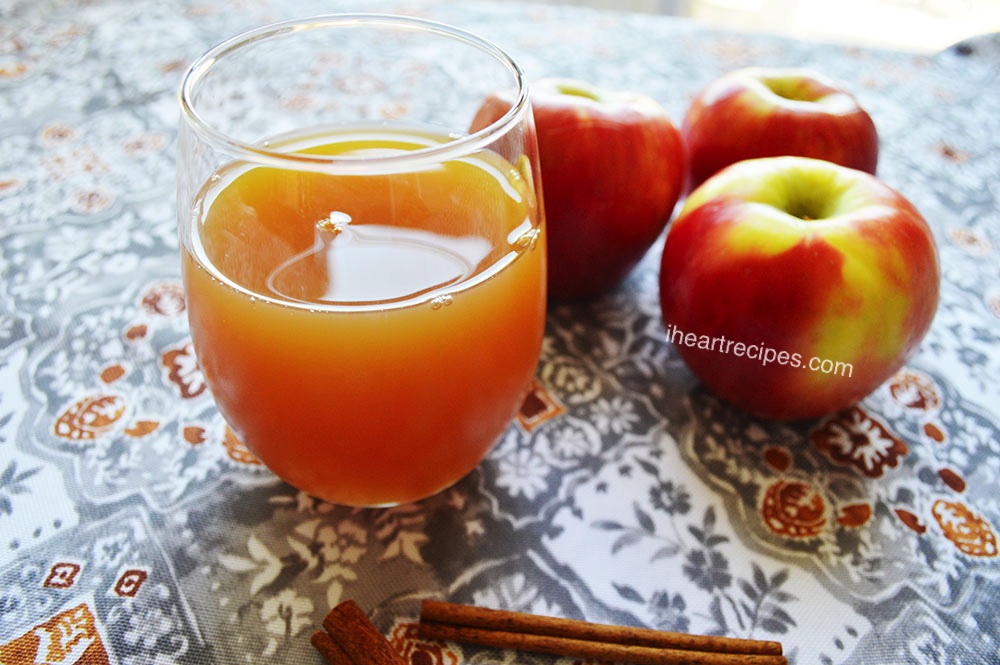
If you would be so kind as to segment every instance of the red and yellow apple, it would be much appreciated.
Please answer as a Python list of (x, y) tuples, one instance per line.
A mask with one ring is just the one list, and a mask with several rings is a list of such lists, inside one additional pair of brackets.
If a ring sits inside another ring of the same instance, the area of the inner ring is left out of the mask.
[(745, 159), (789, 155), (817, 158), (875, 174), (878, 160), (878, 136), (874, 122), (855, 97), (841, 86), (820, 73), (809, 69), (751, 67), (730, 72), (711, 82), (692, 99), (680, 129), (690, 151), (690, 189), (694, 189), (707, 178), (726, 166)]
[[(548, 294), (555, 301), (592, 298), (614, 287), (628, 275), (663, 231), (684, 188), (687, 166), (682, 137), (662, 106), (648, 96), (636, 93), (604, 90), (578, 80), (548, 78), (531, 85), (530, 97), (537, 134), (548, 243)], [(497, 91), (485, 98), (470, 128), (474, 131), (493, 122), (508, 111), (513, 101), (507, 93)]]
[(745, 160), (720, 171), (691, 193), (668, 231), (660, 264), (660, 299), (667, 336), (695, 376), (718, 396), (753, 415), (764, 418), (790, 420), (814, 418), (843, 409), (861, 400), (896, 372), (921, 341), (932, 322), (938, 303), (940, 276), (936, 243), (924, 218), (906, 198), (869, 173), (799, 156)]

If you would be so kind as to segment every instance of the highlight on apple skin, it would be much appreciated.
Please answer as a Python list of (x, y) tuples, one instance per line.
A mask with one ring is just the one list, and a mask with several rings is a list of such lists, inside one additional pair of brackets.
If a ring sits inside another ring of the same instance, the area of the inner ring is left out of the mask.
[(681, 132), (689, 149), (690, 167), (689, 189), (693, 189), (724, 167), (744, 159), (788, 155), (817, 158), (875, 174), (879, 155), (879, 138), (874, 121), (855, 96), (827, 76), (807, 68), (781, 68), (751, 67), (732, 71), (712, 81), (692, 98), (681, 125)]
[(798, 157), (775, 157), (742, 161), (720, 171), (691, 193), (666, 234), (660, 269), (660, 299), (667, 335), (693, 374), (718, 397), (757, 417), (792, 421), (818, 417), (846, 408), (864, 398), (899, 370), (927, 333), (936, 311), (940, 287), (940, 271), (936, 244), (926, 220), (906, 198), (870, 174), (822, 160)]
[[(597, 297), (624, 280), (664, 230), (684, 189), (687, 172), (686, 152), (680, 133), (662, 106), (651, 97), (632, 91), (609, 91), (575, 79), (545, 78), (531, 84), (530, 97), (537, 136), (548, 247), (548, 293), (551, 300), (583, 300)], [(508, 92), (496, 91), (484, 100), (471, 125), (471, 131), (484, 127), (505, 114), (513, 102)]]

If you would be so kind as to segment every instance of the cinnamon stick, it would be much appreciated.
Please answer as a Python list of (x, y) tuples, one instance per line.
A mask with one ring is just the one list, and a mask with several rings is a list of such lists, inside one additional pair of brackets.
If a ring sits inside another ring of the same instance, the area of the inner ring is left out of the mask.
[(317, 631), (311, 636), (310, 641), (313, 646), (326, 660), (331, 665), (354, 665), (353, 661), (349, 657), (330, 636), (329, 634), (323, 631)]
[(577, 658), (584, 658), (607, 662), (634, 663), (638, 665), (787, 665), (787, 659), (781, 655), (749, 654), (697, 651), (638, 646), (523, 633), (518, 633), (441, 624), (424, 623), (419, 626), (419, 634), (422, 639), (459, 642), (497, 648)]
[(425, 600), (421, 607), (419, 633), (424, 639), (446, 640), (556, 655), (649, 665), (669, 665), (682, 663), (692, 665), (787, 665), (779, 642), (712, 636), (704, 636), (624, 626), (615, 626), (551, 617)]
[[(355, 601), (347, 600), (332, 608), (324, 619), (323, 626), (331, 640), (353, 665), (408, 665), (381, 633)], [(316, 638), (325, 648), (330, 645), (322, 638)], [(340, 665), (339, 663), (331, 660), (331, 665)], [(337, 658), (336, 651), (331, 653)]]

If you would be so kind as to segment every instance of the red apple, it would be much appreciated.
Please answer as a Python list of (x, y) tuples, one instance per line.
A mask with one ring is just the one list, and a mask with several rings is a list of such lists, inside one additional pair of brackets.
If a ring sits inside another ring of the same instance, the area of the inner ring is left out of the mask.
[(665, 241), (660, 273), (660, 298), (667, 336), (696, 377), (718, 396), (757, 417), (796, 420), (822, 416), (857, 403), (895, 373), (923, 339), (936, 312), (940, 282), (937, 248), (927, 222), (907, 199), (872, 175), (821, 160), (797, 157), (778, 157), (741, 161), (710, 178), (690, 195), (671, 226)]
[[(661, 105), (648, 96), (631, 92), (606, 91), (578, 80), (547, 78), (531, 85), (530, 97), (537, 134), (548, 242), (548, 294), (553, 300), (589, 299), (615, 286), (634, 268), (663, 230), (683, 189), (686, 176), (686, 158), (681, 135)], [(487, 125), (508, 111), (512, 102), (509, 95), (498, 91), (485, 99), (472, 124), (472, 131)]]
[(799, 68), (747, 68), (734, 71), (715, 80), (696, 95), (687, 110), (681, 129), (689, 150), (691, 190), (724, 167), (745, 159), (785, 155), (794, 155), (822, 159), (875, 174), (878, 157), (878, 136), (874, 122), (855, 97), (834, 82), (817, 72)]

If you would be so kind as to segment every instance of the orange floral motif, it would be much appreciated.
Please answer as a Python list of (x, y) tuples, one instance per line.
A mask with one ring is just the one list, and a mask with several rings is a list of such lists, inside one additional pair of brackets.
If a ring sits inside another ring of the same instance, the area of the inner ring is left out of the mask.
[(160, 70), (166, 74), (183, 72), (189, 64), (187, 60), (181, 59), (171, 60), (160, 64)]
[(71, 562), (58, 562), (51, 567), (49, 573), (43, 583), (43, 587), (66, 589), (72, 587), (81, 569), (79, 564)]
[(969, 155), (966, 151), (960, 150), (949, 144), (941, 141), (936, 147), (936, 151), (939, 155), (948, 160), (957, 163), (963, 163), (969, 160)]
[(944, 432), (936, 425), (932, 423), (925, 423), (923, 426), (923, 430), (924, 434), (937, 443), (943, 443), (946, 439)]
[(16, 639), (0, 646), (0, 663), (7, 665), (34, 665), (38, 663), (59, 663), (69, 665), (109, 665), (110, 659), (99, 634), (93, 613), (86, 604), (81, 604), (53, 616), (45, 622), (35, 626)]
[(169, 317), (178, 316), (186, 310), (186, 303), (182, 286), (176, 282), (165, 282), (154, 285), (142, 296), (142, 307), (151, 314)]
[(150, 434), (158, 429), (160, 423), (157, 421), (143, 420), (139, 420), (124, 430), (126, 434), (131, 437), (138, 438)]
[(972, 229), (965, 227), (955, 227), (948, 230), (948, 235), (951, 241), (956, 245), (966, 250), (976, 254), (986, 254), (992, 251), (993, 246), (989, 239), (985, 238)]
[(114, 587), (114, 592), (121, 597), (135, 597), (141, 587), (147, 578), (148, 574), (145, 570), (139, 569), (130, 569), (123, 572), (117, 581)]
[(230, 428), (226, 427), (223, 443), (229, 457), (236, 462), (249, 465), (261, 465), (257, 457), (250, 451)]
[(55, 434), (62, 438), (73, 440), (92, 440), (104, 434), (112, 428), (116, 422), (120, 420), (126, 409), (125, 401), (120, 397), (113, 395), (97, 395), (81, 399), (59, 416), (53, 428)]
[(104, 190), (98, 189), (93, 189), (85, 190), (81, 189), (74, 194), (71, 205), (74, 210), (81, 213), (91, 214), (104, 211), (111, 205), (114, 200), (114, 195)]
[(198, 445), (205, 442), (205, 429), (200, 426), (185, 426), (182, 431), (182, 436), (186, 442), (192, 445)]
[(28, 70), (27, 66), (21, 62), (14, 62), (14, 63), (7, 65), (0, 64), (0, 80), (15, 80), (25, 75)]
[(177, 386), (183, 399), (191, 399), (201, 394), (207, 389), (202, 372), (195, 356), (192, 344), (188, 341), (180, 347), (169, 350), (162, 354), (161, 363), (168, 372), (168, 379)]
[(954, 491), (960, 493), (965, 491), (966, 487), (966, 483), (963, 477), (953, 470), (948, 468), (943, 468), (938, 471), (938, 475), (947, 486)]
[(997, 538), (990, 525), (983, 518), (976, 515), (964, 505), (960, 503), (938, 500), (932, 505), (932, 514), (946, 536), (955, 546), (960, 551), (970, 556), (979, 557), (995, 557), (998, 553)]
[(811, 485), (800, 481), (777, 480), (766, 491), (761, 508), (761, 513), (765, 523), (770, 530), (777, 534), (792, 538), (811, 538), (818, 535), (826, 523), (826, 507), (824, 499)]
[(21, 179), (14, 177), (0, 177), (0, 197), (2, 197), (20, 190), (23, 186), (23, 182)]
[(925, 533), (926, 527), (921, 521), (917, 515), (907, 510), (899, 508), (895, 510), (895, 513), (902, 523), (909, 528), (914, 531), (921, 534)]
[(928, 412), (935, 411), (941, 407), (941, 401), (940, 392), (932, 379), (923, 373), (912, 370), (901, 370), (890, 381), (889, 387), (890, 393), (897, 402), (906, 408)]
[(163, 134), (151, 132), (149, 132), (140, 136), (125, 142), (123, 147), (128, 154), (135, 156), (155, 153), (161, 151), (166, 143), (166, 139)]
[(769, 467), (779, 472), (787, 471), (791, 467), (792, 461), (792, 457), (788, 450), (782, 447), (774, 446), (769, 446), (763, 450), (763, 458)]
[(862, 526), (868, 522), (872, 515), (872, 508), (869, 504), (863, 503), (849, 505), (842, 507), (838, 516), (836, 522), (842, 526), (853, 528)]
[(908, 448), (905, 443), (860, 407), (855, 406), (838, 414), (825, 422), (810, 434), (810, 439), (815, 446), (837, 463), (856, 467), (864, 475), (873, 479), (884, 475), (886, 468), (897, 466), (901, 457), (907, 454)]
[(100, 379), (106, 384), (110, 384), (123, 377), (126, 373), (125, 368), (120, 364), (115, 364), (105, 368), (105, 369), (100, 372)]
[(77, 132), (75, 128), (69, 125), (61, 124), (51, 124), (44, 127), (41, 132), (41, 141), (47, 145), (52, 146), (67, 143), (73, 141), (77, 138)]
[(418, 636), (418, 625), (411, 623), (403, 623), (396, 626), (392, 631), (389, 638), (391, 644), (409, 665), (456, 665), (459, 661), (458, 655), (438, 642), (422, 642)]
[(522, 404), (517, 414), (517, 421), (525, 430), (529, 432), (541, 424), (563, 413), (566, 409), (537, 381), (533, 380)]
[(131, 341), (133, 341), (144, 338), (148, 332), (148, 327), (144, 324), (137, 324), (129, 327), (125, 332), (125, 338)]
[(106, 173), (111, 169), (94, 148), (87, 146), (76, 148), (67, 152), (53, 155), (44, 160), (44, 165), (51, 177), (58, 180), (64, 180), (82, 174)]

